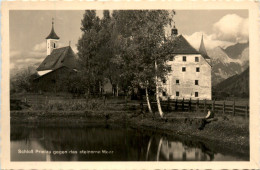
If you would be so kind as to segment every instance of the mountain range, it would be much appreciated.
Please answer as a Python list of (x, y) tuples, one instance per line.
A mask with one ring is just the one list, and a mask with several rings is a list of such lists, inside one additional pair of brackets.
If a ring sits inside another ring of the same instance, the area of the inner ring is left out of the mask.
[(249, 43), (247, 42), (245, 43), (237, 43), (233, 45), (226, 47), (227, 48), (217, 47), (215, 48), (207, 51), (208, 55), (211, 59), (212, 69), (212, 85), (215, 86), (224, 80), (235, 75), (238, 75), (244, 71), (249, 67)]
[(246, 70), (239, 74), (232, 76), (216, 85), (217, 86), (213, 87), (213, 91), (216, 95), (217, 96), (221, 95), (221, 97), (225, 97), (224, 95), (239, 97), (249, 97), (249, 66)]

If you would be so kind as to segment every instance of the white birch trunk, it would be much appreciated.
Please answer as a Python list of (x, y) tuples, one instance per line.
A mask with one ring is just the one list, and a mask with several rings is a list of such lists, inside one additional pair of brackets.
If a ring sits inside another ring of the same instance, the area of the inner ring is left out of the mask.
[(156, 161), (159, 161), (159, 157), (161, 149), (162, 141), (162, 137), (161, 137), (159, 142), (157, 152)]
[(153, 113), (153, 111), (152, 111), (149, 99), (149, 96), (147, 86), (145, 89), (146, 94), (146, 98), (148, 109), (150, 113)]
[(155, 59), (155, 70), (156, 74), (155, 77), (156, 91), (156, 98), (158, 109), (160, 116), (161, 117), (163, 117), (163, 113), (161, 107), (159, 95), (158, 79), (157, 72), (157, 62)]
[(152, 137), (151, 137), (148, 144), (146, 156), (146, 161), (148, 161), (148, 157), (149, 153), (152, 140)]

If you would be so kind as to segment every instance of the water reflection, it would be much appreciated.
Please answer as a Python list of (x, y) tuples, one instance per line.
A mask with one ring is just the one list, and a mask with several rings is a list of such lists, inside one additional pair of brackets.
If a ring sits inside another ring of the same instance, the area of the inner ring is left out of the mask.
[[(168, 139), (161, 137), (158, 144), (157, 152), (156, 157), (156, 161), (164, 160), (171, 161), (213, 161), (215, 153), (209, 149), (203, 144), (198, 142), (196, 147), (194, 147), (190, 146), (190, 147), (182, 143), (182, 142), (166, 140)], [(149, 142), (146, 157), (146, 161), (151, 161), (155, 158), (151, 157), (153, 156), (149, 157), (149, 153), (153, 137), (152, 136)]]
[(91, 127), (79, 128), (30, 128), (11, 126), (11, 160), (14, 161), (216, 161), (221, 160), (225, 161), (234, 160), (244, 160), (248, 158), (239, 157), (235, 154), (225, 153), (225, 154), (214, 151), (209, 148), (203, 143), (169, 137), (154, 133), (140, 130), (135, 130), (128, 128)]

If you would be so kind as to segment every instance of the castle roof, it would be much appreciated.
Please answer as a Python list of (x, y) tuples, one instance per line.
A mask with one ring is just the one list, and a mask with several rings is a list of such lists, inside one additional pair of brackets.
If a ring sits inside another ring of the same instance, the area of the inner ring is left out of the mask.
[(51, 54), (47, 56), (37, 69), (37, 71), (52, 70), (59, 68), (63, 66), (65, 66), (69, 68), (73, 69), (77, 68), (77, 57), (75, 53), (73, 51), (70, 46), (66, 46), (68, 47), (64, 47), (55, 49), (54, 48)]
[(173, 38), (172, 45), (172, 50), (171, 48), (170, 53), (175, 54), (200, 54), (195, 48), (191, 46), (187, 40), (181, 35), (178, 36)]
[(54, 22), (52, 22), (52, 28), (50, 34), (45, 38), (48, 39), (59, 39), (59, 38), (55, 32), (54, 29)]
[(202, 36), (201, 42), (200, 46), (199, 51), (204, 58), (206, 59), (210, 59), (210, 58), (207, 53), (206, 50), (203, 39), (203, 34)]

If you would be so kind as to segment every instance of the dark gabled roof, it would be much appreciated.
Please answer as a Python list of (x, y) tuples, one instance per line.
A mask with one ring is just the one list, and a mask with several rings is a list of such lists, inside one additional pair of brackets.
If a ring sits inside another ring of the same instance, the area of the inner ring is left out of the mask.
[(52, 21), (52, 28), (50, 34), (45, 38), (48, 39), (59, 39), (59, 38), (55, 32), (54, 29), (54, 25), (53, 27), (54, 23)]
[(200, 54), (196, 49), (192, 47), (186, 39), (181, 35), (178, 36), (173, 38), (172, 43), (172, 47), (170, 53), (173, 54)]
[(202, 37), (200, 46), (199, 51), (204, 58), (206, 59), (210, 59), (210, 58), (207, 53), (206, 50), (203, 39), (203, 35)]
[(69, 68), (73, 69), (77, 68), (77, 58), (75, 54), (71, 48), (72, 47), (68, 46), (66, 47), (58, 48), (53, 50), (51, 54), (47, 56), (37, 69), (37, 71), (52, 70), (59, 68), (63, 66), (65, 66)]

